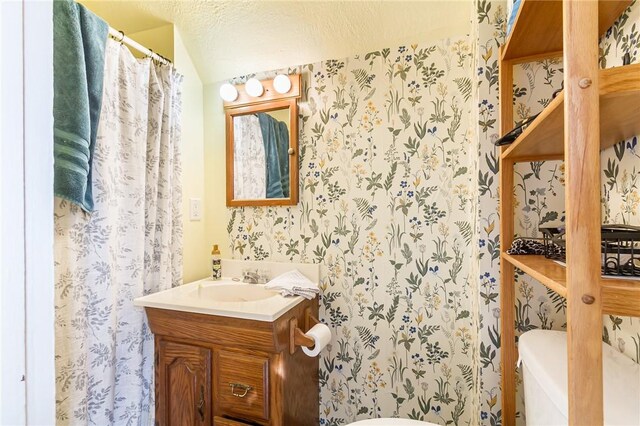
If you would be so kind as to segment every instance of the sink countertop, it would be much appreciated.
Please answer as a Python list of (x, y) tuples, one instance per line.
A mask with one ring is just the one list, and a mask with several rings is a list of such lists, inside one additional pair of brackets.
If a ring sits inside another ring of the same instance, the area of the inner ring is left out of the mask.
[[(222, 279), (215, 281), (208, 279), (201, 280), (170, 289), (134, 299), (134, 306), (156, 308), (253, 320), (271, 322), (304, 300), (301, 296), (285, 297), (276, 292), (265, 289), (264, 285), (243, 283), (226, 278)], [(229, 286), (233, 287), (219, 288), (223, 286)]]

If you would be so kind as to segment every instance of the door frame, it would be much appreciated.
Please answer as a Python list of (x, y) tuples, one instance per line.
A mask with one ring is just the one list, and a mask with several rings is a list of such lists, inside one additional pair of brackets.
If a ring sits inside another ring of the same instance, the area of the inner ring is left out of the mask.
[(0, 63), (0, 185), (2, 189), (0, 196), (0, 273), (2, 285), (0, 289), (0, 424), (17, 425), (55, 424), (54, 305), (53, 246), (53, 47), (52, 2), (32, 0), (9, 1), (0, 0), (0, 44), (2, 52)]

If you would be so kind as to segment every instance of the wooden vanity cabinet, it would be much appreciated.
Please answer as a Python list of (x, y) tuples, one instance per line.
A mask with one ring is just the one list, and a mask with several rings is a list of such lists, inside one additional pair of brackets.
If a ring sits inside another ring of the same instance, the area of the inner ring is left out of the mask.
[(318, 317), (318, 305), (316, 299), (309, 301), (305, 300), (272, 322), (249, 320), (145, 307), (151, 329), (155, 335), (155, 369), (156, 425), (161, 426), (234, 426), (249, 425), (272, 426), (311, 426), (319, 424), (318, 358), (307, 357), (298, 346), (291, 354), (291, 321), (296, 320), (299, 327), (306, 331), (309, 327), (309, 315)]

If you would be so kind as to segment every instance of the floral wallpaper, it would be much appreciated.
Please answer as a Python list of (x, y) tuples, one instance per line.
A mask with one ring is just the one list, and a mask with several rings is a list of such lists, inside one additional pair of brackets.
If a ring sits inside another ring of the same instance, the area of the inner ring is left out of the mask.
[[(640, 226), (640, 148), (638, 144), (640, 134), (622, 142), (604, 151), (601, 156), (601, 192), (603, 204), (602, 219), (604, 223), (620, 223)], [(623, 57), (626, 53), (631, 64), (640, 63), (640, 2), (634, 0), (634, 2), (607, 33), (600, 45), (600, 64), (602, 68), (609, 68), (623, 65)], [(608, 343), (640, 364), (640, 318), (611, 316), (605, 316), (604, 321), (603, 339)]]
[(478, 216), (476, 234), (479, 253), (477, 258), (478, 268), (477, 280), (479, 313), (479, 343), (478, 352), (480, 375), (479, 400), (479, 424), (495, 426), (501, 425), (500, 362), (500, 334), (499, 325), (500, 311), (499, 288), (499, 260), (500, 256), (499, 241), (500, 220), (498, 211), (499, 183), (499, 149), (492, 144), (499, 137), (499, 93), (498, 89), (499, 47), (505, 39), (506, 19), (506, 4), (502, 1), (476, 0), (475, 4), (477, 9), (475, 26), (476, 46), (475, 59), (476, 75), (476, 83), (473, 102), (477, 110), (477, 146), (478, 150), (477, 189)]
[(228, 226), (235, 258), (285, 260), (322, 264), (321, 318), (333, 331), (332, 343), (320, 354), (321, 425), (343, 425), (359, 419), (398, 416), (452, 425), (477, 424), (475, 402), (477, 391), (477, 329), (473, 291), (476, 274), (472, 260), (475, 204), (473, 171), (477, 155), (472, 124), (473, 50), (467, 37), (425, 45), (415, 44), (293, 68), (305, 76), (305, 97), (300, 104), (300, 205), (292, 207), (230, 209)]
[[(497, 149), (490, 143), (498, 137), (497, 84), (497, 49), (504, 39), (505, 4), (501, 2), (478, 1), (478, 76), (480, 159), (479, 181), (480, 211), (478, 234), (481, 252), (480, 267), (481, 322), (480, 355), (482, 378), (481, 417), (485, 424), (499, 425), (500, 406), (499, 389), (499, 334), (497, 318), (499, 314), (498, 213)], [(516, 233), (521, 236), (540, 237), (537, 227), (564, 221), (564, 170), (562, 162), (519, 163), (515, 169), (516, 197)], [(640, 224), (640, 198), (638, 192), (638, 165), (637, 136), (603, 152), (601, 158), (602, 174), (603, 222)], [(562, 60), (558, 58), (520, 65), (514, 69), (514, 119), (519, 121), (541, 111), (550, 101), (554, 91), (562, 87)], [(565, 300), (530, 277), (519, 273), (517, 277), (516, 329), (519, 334), (535, 328), (566, 329)], [(600, 67), (622, 66), (622, 56), (628, 52), (632, 63), (640, 62), (639, 49), (640, 5), (635, 1), (608, 32), (601, 42)], [(604, 321), (603, 339), (636, 361), (640, 363), (640, 319), (605, 316)], [(519, 393), (520, 412), (524, 413), (522, 403), (523, 393)]]

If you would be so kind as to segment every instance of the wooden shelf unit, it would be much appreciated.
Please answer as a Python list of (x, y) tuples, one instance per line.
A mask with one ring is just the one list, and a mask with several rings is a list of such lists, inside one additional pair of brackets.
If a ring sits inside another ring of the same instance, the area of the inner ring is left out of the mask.
[[(599, 74), (600, 96), (600, 150), (606, 149), (618, 142), (640, 134), (640, 64), (601, 70)], [(545, 159), (564, 159), (564, 92), (561, 92), (540, 114), (511, 145), (502, 152), (502, 158), (518, 162)]]
[[(573, 426), (588, 424), (603, 424), (602, 341), (602, 314), (640, 316), (640, 282), (621, 278), (601, 278), (600, 228), (601, 224), (600, 175), (600, 151), (620, 141), (640, 133), (640, 64), (603, 70), (599, 69), (597, 40), (630, 4), (630, 0), (571, 1), (553, 0), (523, 0), (510, 36), (500, 52), (499, 80), (500, 84), (500, 130), (503, 135), (513, 128), (513, 65), (563, 55), (565, 91), (556, 97), (514, 143), (502, 148), (500, 159), (501, 319), (502, 425), (514, 426), (516, 417), (516, 372), (517, 350), (515, 342), (515, 268), (520, 269), (567, 299), (569, 424)], [(514, 239), (514, 166), (516, 162), (549, 160), (564, 159), (566, 172), (565, 187), (567, 242), (566, 268), (542, 256), (513, 256), (506, 254)]]
[[(563, 49), (563, 30), (562, 1), (554, 0), (523, 0), (519, 9), (511, 32), (501, 54), (501, 60), (517, 60), (521, 62), (526, 62), (538, 56), (560, 56)], [(600, 0), (598, 7), (598, 34), (603, 34), (615, 21), (632, 1), (622, 1)]]

